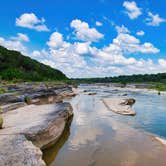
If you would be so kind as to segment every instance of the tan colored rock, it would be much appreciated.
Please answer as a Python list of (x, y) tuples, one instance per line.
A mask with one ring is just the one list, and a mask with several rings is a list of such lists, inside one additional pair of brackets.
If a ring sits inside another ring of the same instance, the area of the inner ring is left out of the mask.
[(0, 138), (0, 165), (3, 166), (45, 166), (45, 162), (42, 159), (42, 153), (39, 147), (34, 146), (32, 142), (27, 140), (24, 135), (20, 135), (20, 134), (18, 135), (1, 135)]
[(27, 166), (32, 166), (30, 165), (37, 166), (44, 165), (44, 162), (42, 160), (42, 154), (39, 148), (44, 148), (51, 145), (56, 142), (61, 135), (69, 118), (69, 117), (73, 115), (72, 106), (68, 103), (56, 103), (58, 104), (38, 105), (30, 105), (11, 111), (2, 114), (4, 121), (3, 129), (0, 132), (0, 165), (15, 166), (21, 166), (21, 164)]
[(18, 102), (14, 103), (8, 104), (1, 106), (0, 107), (2, 110), (2, 112), (5, 112), (13, 110), (18, 108), (23, 107), (27, 105), (25, 102)]
[(137, 112), (133, 111), (132, 106), (135, 102), (135, 100), (133, 99), (116, 98), (105, 98), (101, 100), (103, 101), (103, 102), (108, 109), (116, 113), (123, 115), (129, 115), (133, 116), (137, 114), (135, 113)]

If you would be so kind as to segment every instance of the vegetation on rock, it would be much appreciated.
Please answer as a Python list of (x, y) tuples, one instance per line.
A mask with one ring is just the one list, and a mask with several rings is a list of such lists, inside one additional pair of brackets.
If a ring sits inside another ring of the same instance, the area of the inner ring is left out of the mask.
[(1, 115), (0, 117), (0, 129), (2, 129), (3, 125), (3, 119)]
[(27, 96), (24, 98), (24, 101), (28, 104), (32, 103), (31, 102), (31, 98)]

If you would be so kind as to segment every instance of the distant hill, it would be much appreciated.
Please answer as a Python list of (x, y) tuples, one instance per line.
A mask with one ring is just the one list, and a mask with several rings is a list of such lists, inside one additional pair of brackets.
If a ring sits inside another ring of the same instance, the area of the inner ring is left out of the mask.
[(54, 69), (49, 66), (43, 64), (39, 62), (21, 54), (20, 52), (9, 50), (1, 46), (0, 47), (0, 79), (5, 80), (11, 80), (16, 79), (26, 81), (39, 81), (60, 80), (64, 80), (68, 79), (62, 72), (56, 69)]
[(145, 74), (129, 75), (125, 75), (113, 77), (94, 78), (83, 78), (73, 79), (76, 81), (80, 83), (109, 83), (113, 82), (114, 83), (134, 83), (155, 82), (166, 83), (166, 73), (159, 73), (157, 74)]

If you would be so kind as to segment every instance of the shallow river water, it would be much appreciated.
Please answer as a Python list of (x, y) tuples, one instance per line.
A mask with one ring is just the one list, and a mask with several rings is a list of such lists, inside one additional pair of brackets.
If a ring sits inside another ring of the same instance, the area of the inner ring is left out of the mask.
[[(137, 91), (137, 92), (127, 90), (125, 91), (112, 89), (111, 87), (101, 86), (80, 86), (79, 90), (89, 90), (98, 93), (95, 95), (88, 95), (84, 93), (81, 93), (75, 97), (69, 100), (73, 106), (74, 116), (70, 123), (67, 126), (60, 140), (52, 147), (44, 151), (44, 155), (43, 157), (47, 164), (53, 166), (115, 166), (150, 165), (166, 165), (166, 148), (158, 142), (154, 140), (151, 134), (166, 138), (166, 95), (158, 95), (155, 93)], [(124, 95), (128, 95), (125, 97), (131, 97), (136, 99), (136, 102), (133, 108), (137, 113), (135, 117), (119, 115), (114, 113), (105, 107), (101, 100), (103, 98), (116, 96), (119, 97)]]

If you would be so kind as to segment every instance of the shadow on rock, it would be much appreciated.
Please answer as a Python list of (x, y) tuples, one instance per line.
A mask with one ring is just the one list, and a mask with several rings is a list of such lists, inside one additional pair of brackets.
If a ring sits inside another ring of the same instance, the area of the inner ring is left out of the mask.
[(73, 115), (72, 117), (70, 117), (62, 134), (58, 141), (53, 145), (50, 147), (43, 150), (43, 159), (45, 162), (47, 166), (48, 166), (53, 162), (57, 155), (59, 151), (63, 146), (68, 139), (70, 135), (70, 127), (73, 119)]

